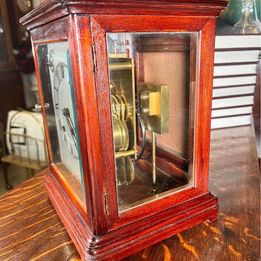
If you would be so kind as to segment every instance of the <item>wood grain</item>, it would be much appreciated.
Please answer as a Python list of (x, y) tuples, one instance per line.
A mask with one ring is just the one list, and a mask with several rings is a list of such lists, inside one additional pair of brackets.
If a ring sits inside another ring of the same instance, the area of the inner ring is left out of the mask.
[[(210, 189), (219, 199), (219, 219), (213, 223), (206, 222), (143, 250), (124, 260), (128, 261), (143, 260), (157, 261), (162, 260), (196, 260), (207, 261), (240, 260), (255, 261), (260, 260), (260, 180), (254, 134), (251, 127), (236, 128), (212, 131), (210, 170)], [(51, 261), (80, 260), (79, 256), (65, 229), (47, 197), (43, 187), (43, 175), (40, 174), (8, 193), (0, 197), (0, 260), (46, 260)]]
[(118, 14), (127, 15), (125, 14), (134, 15), (144, 14), (152, 15), (150, 14), (157, 15), (200, 16), (217, 16), (226, 6), (228, 2), (221, 0), (203, 0), (205, 1), (191, 0), (176, 1), (170, 0), (137, 0), (133, 1), (127, 0), (116, 0), (112, 1), (108, 0), (99, 1), (93, 0), (88, 1), (82, 0), (74, 1), (76, 0), (60, 0), (56, 1), (48, 0), (20, 19), (20, 22), (30, 30), (67, 15), (74, 14), (108, 14), (113, 15)]
[(49, 201), (43, 187), (43, 175), (39, 175), (28, 181), (0, 198), (0, 203), (0, 260), (50, 260), (50, 256), (54, 260), (66, 260), (76, 251), (73, 244), (55, 211)]

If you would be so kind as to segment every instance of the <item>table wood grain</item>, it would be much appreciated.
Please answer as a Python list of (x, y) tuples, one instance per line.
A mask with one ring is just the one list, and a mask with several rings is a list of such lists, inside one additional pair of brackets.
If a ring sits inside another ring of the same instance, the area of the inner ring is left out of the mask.
[[(248, 127), (212, 131), (211, 148), (210, 175), (210, 189), (219, 199), (219, 206), (220, 210), (218, 220), (212, 223), (206, 222), (143, 250), (136, 254), (125, 259), (125, 261), (144, 260), (155, 261), (190, 260), (212, 261), (220, 260), (224, 261), (235, 260), (254, 261), (260, 259), (260, 176), (253, 129)], [(47, 197), (43, 184), (43, 175), (39, 174), (8, 193), (0, 197), (0, 260), (16, 260), (23, 261), (46, 260), (50, 261), (81, 260), (65, 229)]]

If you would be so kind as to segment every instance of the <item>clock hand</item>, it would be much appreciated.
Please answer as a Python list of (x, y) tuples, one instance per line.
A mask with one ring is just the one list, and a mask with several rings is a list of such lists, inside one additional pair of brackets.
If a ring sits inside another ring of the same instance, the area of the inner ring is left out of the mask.
[(77, 140), (75, 128), (73, 124), (73, 122), (71, 118), (69, 109), (67, 108), (63, 108), (62, 111), (64, 116), (65, 116), (70, 132), (74, 142), (75, 146), (78, 152)]

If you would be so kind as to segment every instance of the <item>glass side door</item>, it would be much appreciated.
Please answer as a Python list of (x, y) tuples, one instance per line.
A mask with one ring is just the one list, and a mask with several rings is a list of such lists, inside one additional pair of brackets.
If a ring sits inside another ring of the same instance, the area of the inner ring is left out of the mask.
[(41, 44), (37, 46), (37, 52), (40, 75), (46, 116), (46, 123), (47, 125), (51, 150), (51, 157), (53, 162), (61, 173), (64, 174), (69, 185), (83, 187), (83, 181), (81, 159), (76, 112), (72, 79), (69, 56), (68, 43), (66, 42), (57, 42), (55, 43)]
[(115, 33), (106, 33), (106, 45), (108, 61), (109, 86), (110, 91), (115, 167), (115, 175), (117, 190), (118, 208), (120, 212), (131, 208), (163, 197), (185, 189), (194, 185), (193, 156), (194, 136), (195, 78), (195, 69), (197, 33), (180, 33), (172, 32), (163, 33), (153, 32)]

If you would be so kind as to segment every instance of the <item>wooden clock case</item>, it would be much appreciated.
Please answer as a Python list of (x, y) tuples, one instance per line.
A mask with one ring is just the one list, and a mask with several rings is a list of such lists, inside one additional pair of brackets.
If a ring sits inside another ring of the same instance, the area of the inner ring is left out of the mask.
[[(83, 260), (115, 260), (123, 258), (173, 235), (207, 220), (215, 220), (218, 212), (217, 200), (208, 190), (208, 178), (211, 110), (213, 71), (215, 28), (216, 17), (226, 5), (227, 1), (194, 0), (176, 1), (164, 0), (150, 1), (146, 0), (138, 1), (66, 1), (46, 1), (20, 20), (30, 30), (35, 59), (35, 63), (44, 118), (46, 116), (41, 83), (37, 59), (36, 44), (47, 43), (67, 40), (69, 46), (81, 147), (82, 164), (84, 176), (84, 194), (80, 193), (80, 188), (65, 170), (62, 174), (53, 162), (46, 122), (44, 122), (50, 161), (50, 167), (46, 171), (46, 187), (51, 200)], [(101, 128), (111, 123), (111, 116), (107, 112), (110, 105), (105, 38), (105, 32), (123, 32), (162, 32), (166, 31), (185, 32), (198, 32), (198, 37), (196, 68), (196, 91), (194, 163), (195, 182), (194, 186), (159, 199), (122, 212), (118, 212), (114, 166), (112, 135), (111, 127)]]

